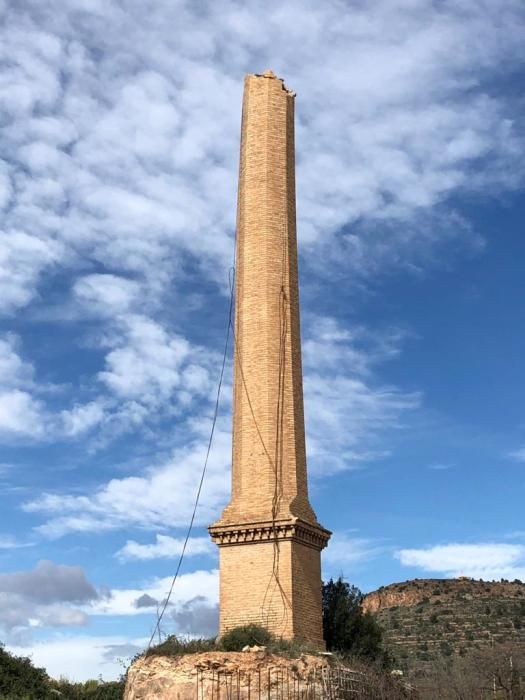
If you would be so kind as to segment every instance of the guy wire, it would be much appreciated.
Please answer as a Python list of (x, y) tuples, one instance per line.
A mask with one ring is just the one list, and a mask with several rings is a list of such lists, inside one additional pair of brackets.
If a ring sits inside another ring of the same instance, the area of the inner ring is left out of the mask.
[(147, 654), (149, 650), (167, 607), (182, 565), (186, 550), (193, 527), (196, 514), (208, 465), (218, 415), (221, 392), (227, 358), (233, 306), (233, 289), (230, 294), (229, 308), (227, 328), (222, 361), (210, 434), (204, 463), (195, 499), (193, 510), (175, 573), (172, 579), (169, 591), (164, 601), (146, 649), (145, 654)]

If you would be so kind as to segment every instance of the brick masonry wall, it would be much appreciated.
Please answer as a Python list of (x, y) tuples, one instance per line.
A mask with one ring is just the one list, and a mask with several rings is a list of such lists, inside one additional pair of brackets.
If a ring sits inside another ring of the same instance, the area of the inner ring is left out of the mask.
[(322, 634), (320, 554), (318, 550), (292, 540), (276, 543), (266, 542), (220, 547), (220, 634), (234, 627), (251, 623), (260, 624), (275, 633), (279, 637), (303, 639), (317, 644), (319, 648), (324, 648)]
[(276, 563), (276, 573), (283, 590), (280, 591), (273, 573), (275, 550), (274, 542), (261, 542), (220, 548), (220, 633), (237, 626), (252, 623), (261, 625), (286, 638), (290, 638), (294, 636), (292, 602), (292, 569), (291, 542), (280, 542), (278, 556)]
[(306, 468), (300, 336), (295, 206), (294, 121), (294, 97), (277, 77), (251, 76), (246, 77), (244, 94), (238, 205), (236, 268), (236, 298), (232, 491), (233, 499), (225, 516), (237, 522), (240, 516), (250, 520), (268, 517), (273, 505), (277, 472), (280, 487), (278, 509), (280, 515), (293, 514), (315, 523), (315, 516), (308, 501)]
[[(269, 73), (246, 76), (244, 90), (237, 220), (232, 473), (232, 498), (215, 527), (235, 529), (250, 523), (300, 520), (315, 527), (319, 525), (308, 498), (304, 424), (296, 228), (295, 191), (294, 94), (285, 87), (283, 81)], [(246, 622), (261, 622), (283, 637), (299, 637), (322, 645), (320, 550), (293, 540), (279, 542), (279, 572), (275, 575), (275, 542), (253, 541), (232, 545), (220, 539), (220, 587), (221, 632)]]
[(324, 648), (322, 629), (321, 569), (320, 551), (299, 542), (294, 542), (292, 548), (292, 595), (294, 610), (294, 637), (315, 642), (320, 648)]

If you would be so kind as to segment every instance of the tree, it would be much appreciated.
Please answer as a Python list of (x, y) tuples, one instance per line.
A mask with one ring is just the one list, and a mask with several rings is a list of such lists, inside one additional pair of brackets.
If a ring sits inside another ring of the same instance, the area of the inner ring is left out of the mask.
[(66, 700), (119, 700), (123, 697), (124, 681), (104, 682), (93, 680), (82, 683), (72, 683), (66, 680), (52, 680), (43, 669), (34, 667), (31, 660), (27, 658), (15, 656), (5, 650), (0, 643), (0, 700), (55, 700), (59, 698)]
[(328, 651), (336, 651), (349, 656), (386, 663), (387, 659), (382, 642), (382, 631), (372, 614), (368, 612), (364, 613), (361, 606), (363, 595), (358, 588), (346, 582), (340, 577), (336, 582), (332, 579), (323, 585), (322, 593), (323, 613), (323, 627), (324, 637)]
[(0, 645), (0, 698), (4, 698), (11, 699), (27, 697), (45, 699), (53, 697), (48, 683), (49, 679), (44, 670), (33, 666), (30, 659), (16, 656), (9, 653)]

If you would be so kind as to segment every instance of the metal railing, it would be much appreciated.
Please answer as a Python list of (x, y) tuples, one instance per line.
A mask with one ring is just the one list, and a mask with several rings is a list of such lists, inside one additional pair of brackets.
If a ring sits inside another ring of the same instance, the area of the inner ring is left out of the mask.
[(364, 674), (348, 669), (331, 668), (313, 669), (306, 675), (302, 675), (289, 668), (277, 666), (250, 672), (239, 669), (229, 671), (199, 670), (196, 677), (195, 700), (354, 700), (363, 696), (366, 685)]

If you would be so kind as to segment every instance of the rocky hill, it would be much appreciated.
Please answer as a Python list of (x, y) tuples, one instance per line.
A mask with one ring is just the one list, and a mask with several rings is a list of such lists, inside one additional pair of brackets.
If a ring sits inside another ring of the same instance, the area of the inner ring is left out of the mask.
[(525, 654), (525, 583), (518, 581), (485, 582), (466, 578), (454, 579), (417, 579), (383, 587), (365, 597), (363, 604), (364, 609), (374, 614), (384, 631), (386, 642), (400, 668), (411, 671), (422, 670), (437, 659), (460, 657), (465, 657), (476, 650), (493, 647), (503, 643), (512, 645), (519, 651)]

